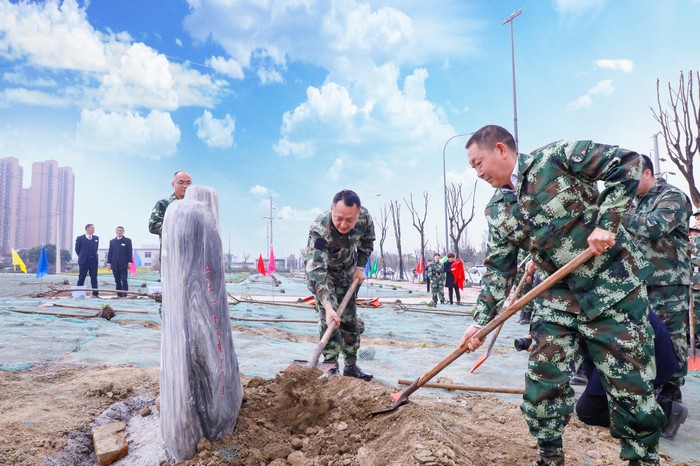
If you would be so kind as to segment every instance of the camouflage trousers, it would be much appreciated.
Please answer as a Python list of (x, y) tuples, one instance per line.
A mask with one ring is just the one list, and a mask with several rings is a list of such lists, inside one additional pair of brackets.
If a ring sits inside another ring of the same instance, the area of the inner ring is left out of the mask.
[(647, 291), (651, 308), (665, 325), (671, 338), (676, 355), (679, 361), (679, 368), (668, 383), (681, 387), (684, 383), (684, 378), (687, 374), (688, 334), (689, 310), (689, 285), (669, 285), (667, 286), (647, 286)]
[(445, 303), (444, 286), (444, 280), (432, 280), (431, 282), (432, 294), (432, 298), (433, 302), (438, 303)]
[[(340, 322), (340, 326), (331, 336), (323, 352), (324, 362), (334, 362), (337, 366), (339, 356), (342, 352), (345, 365), (353, 365), (356, 363), (357, 355), (360, 345), (360, 334), (358, 330), (356, 310), (356, 299), (359, 288), (358, 286), (354, 296), (350, 300), (341, 317)], [(342, 300), (350, 286), (336, 286), (333, 290), (335, 295), (332, 302), (334, 310), (338, 310), (339, 303), (337, 299)], [(317, 304), (316, 307), (319, 312), (319, 334), (322, 337), (328, 327), (325, 319), (325, 309)]]
[(696, 346), (698, 342), (698, 337), (700, 337), (700, 289), (693, 289), (692, 292), (693, 307), (694, 323), (694, 331), (696, 338)]
[(590, 356), (599, 370), (607, 394), (611, 417), (610, 434), (621, 441), (620, 457), (626, 460), (635, 460), (645, 465), (654, 465), (659, 463), (658, 447), (660, 431), (666, 420), (664, 413), (655, 400), (652, 384), (656, 372), (653, 333), (648, 317), (648, 302), (643, 285), (592, 320), (583, 312), (572, 293), (559, 290), (555, 299), (538, 299), (531, 324), (533, 349), (530, 353), (521, 408), (530, 431), (538, 440), (540, 457), (549, 465), (564, 465), (562, 434), (573, 412), (575, 393), (568, 381), (583, 361), (582, 345), (586, 345)]

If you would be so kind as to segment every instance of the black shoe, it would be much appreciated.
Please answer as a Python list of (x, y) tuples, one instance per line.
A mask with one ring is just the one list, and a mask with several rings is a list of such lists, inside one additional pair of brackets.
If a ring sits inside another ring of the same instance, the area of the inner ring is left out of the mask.
[(665, 398), (678, 403), (682, 403), (682, 395), (680, 387), (676, 385), (667, 382), (663, 385), (659, 394), (658, 395), (659, 398)]
[(661, 437), (673, 440), (676, 436), (681, 425), (686, 421), (688, 414), (688, 408), (677, 402), (673, 402), (671, 412), (666, 424), (661, 431)]
[(367, 381), (373, 380), (373, 375), (366, 373), (356, 364), (352, 365), (348, 365), (346, 364), (344, 368), (343, 375), (346, 376), (358, 378)]
[(338, 375), (339, 375), (339, 371), (338, 367), (331, 367), (333, 368), (327, 370), (321, 377), (328, 378)]
[(530, 313), (527, 313), (521, 312), (520, 316), (518, 320), (518, 323), (522, 325), (529, 325), (531, 322), (531, 317)]

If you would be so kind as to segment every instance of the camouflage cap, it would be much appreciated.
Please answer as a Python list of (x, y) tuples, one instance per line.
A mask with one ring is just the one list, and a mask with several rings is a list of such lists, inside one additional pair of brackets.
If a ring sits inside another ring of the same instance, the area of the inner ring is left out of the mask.
[(700, 208), (696, 209), (693, 213), (693, 215), (699, 215), (700, 213)]

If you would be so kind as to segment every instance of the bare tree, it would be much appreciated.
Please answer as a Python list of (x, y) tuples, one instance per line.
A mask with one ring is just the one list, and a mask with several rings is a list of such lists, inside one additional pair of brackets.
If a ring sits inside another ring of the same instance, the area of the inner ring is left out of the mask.
[[(453, 183), (447, 188), (447, 205), (449, 225), (449, 235), (454, 247), (455, 254), (459, 257), (459, 247), (460, 239), (466, 228), (473, 219), (475, 210), (475, 194), (477, 183), (475, 180), (473, 193), (465, 199), (462, 193), (462, 187), (461, 183), (456, 185)], [(466, 217), (464, 211), (464, 207), (471, 198), (472, 202), (470, 216)]]
[(405, 279), (404, 269), (404, 265), (402, 253), (401, 242), (400, 215), (400, 208), (401, 206), (399, 201), (390, 201), (390, 208), (393, 225), (398, 253), (399, 263), (398, 271), (399, 269), (399, 279)]
[(376, 224), (380, 233), (380, 262), (382, 266), (383, 274), (384, 276), (386, 272), (386, 266), (384, 254), (384, 243), (386, 239), (387, 235), (388, 223), (388, 219), (389, 213), (386, 204), (380, 208), (380, 215), (375, 221)]
[(242, 270), (247, 271), (249, 267), (248, 266), (248, 260), (250, 257), (250, 252), (244, 251), (242, 255), (243, 255), (243, 259)]
[(425, 255), (425, 251), (427, 243), (427, 239), (425, 237), (425, 224), (427, 216), (429, 195), (427, 191), (423, 191), (424, 203), (424, 211), (422, 215), (419, 213), (413, 202), (412, 193), (410, 195), (410, 204), (404, 197), (404, 201), (412, 215), (412, 221), (413, 225), (419, 233), (420, 237), (420, 257), (422, 260), (423, 264), (426, 264)]
[[(668, 154), (683, 176), (688, 183), (692, 201), (696, 207), (700, 206), (700, 192), (696, 186), (694, 179), (693, 166), (693, 159), (700, 145), (700, 84), (700, 72), (689, 70), (687, 80), (681, 70), (678, 89), (672, 89), (670, 81), (668, 85), (669, 100), (667, 104), (670, 110), (664, 110), (661, 101), (660, 92), (660, 83), (657, 78), (657, 93), (658, 113), (652, 108), (652, 113), (661, 126)], [(694, 94), (693, 84), (697, 85), (698, 93)]]

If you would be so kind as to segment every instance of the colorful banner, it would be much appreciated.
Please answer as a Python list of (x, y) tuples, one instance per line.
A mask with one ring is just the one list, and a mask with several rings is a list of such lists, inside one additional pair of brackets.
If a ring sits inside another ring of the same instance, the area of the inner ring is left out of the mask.
[(46, 251), (43, 245), (41, 251), (40, 256), (37, 267), (36, 276), (37, 279), (49, 274), (49, 266), (47, 258)]
[(257, 268), (258, 272), (264, 276), (266, 275), (266, 272), (264, 262), (262, 256), (262, 254), (260, 254), (257, 263)]
[(27, 271), (26, 266), (17, 252), (13, 249), (11, 249), (12, 257), (12, 262), (13, 266), (17, 266), (18, 265), (23, 273), (27, 273)]

